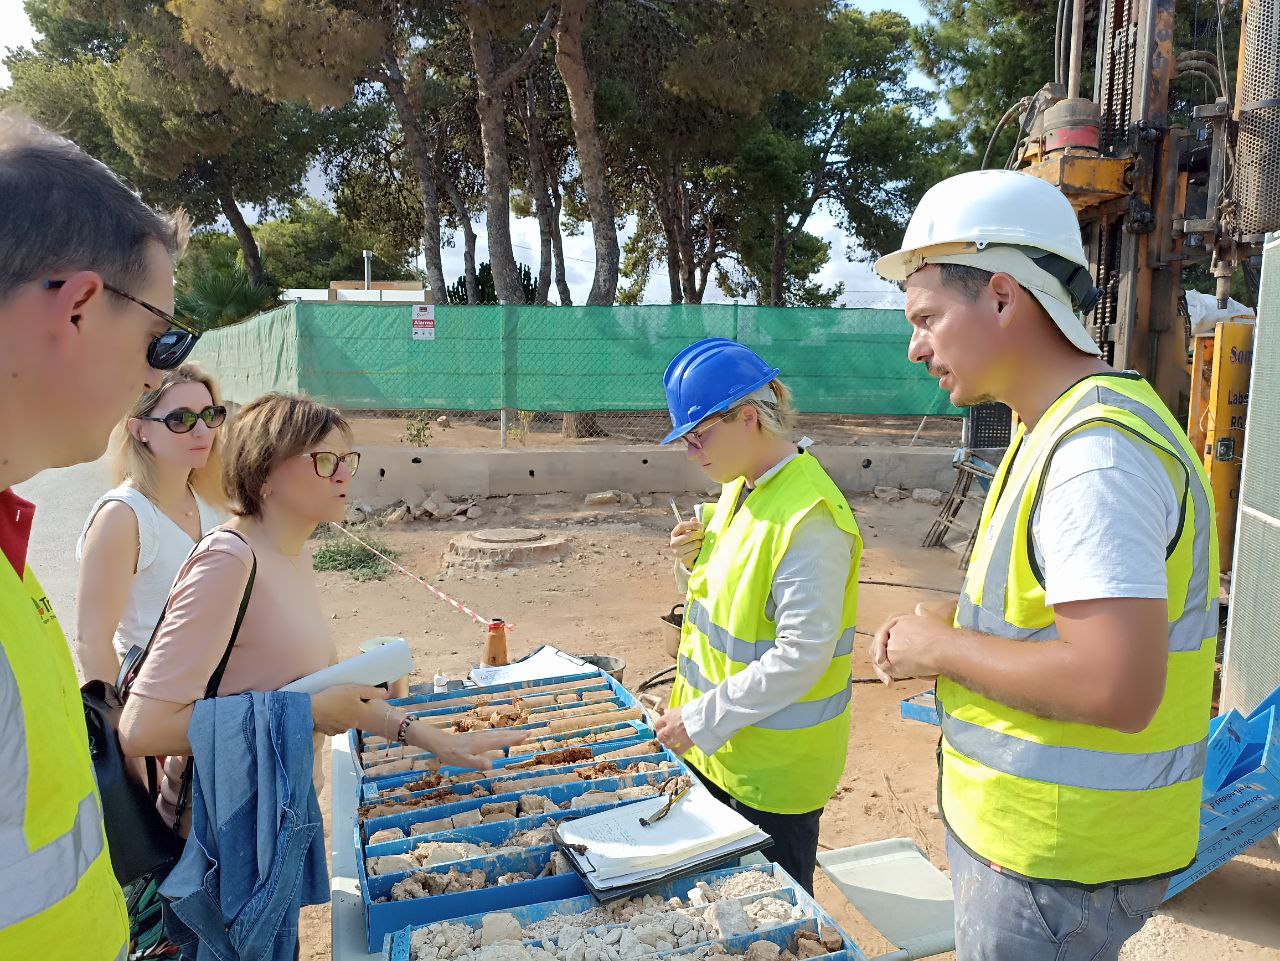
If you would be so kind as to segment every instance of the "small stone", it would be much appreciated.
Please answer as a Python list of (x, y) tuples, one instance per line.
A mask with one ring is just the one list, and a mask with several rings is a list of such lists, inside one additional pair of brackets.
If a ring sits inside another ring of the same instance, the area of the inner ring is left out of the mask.
[(831, 952), (835, 952), (844, 949), (844, 940), (840, 933), (835, 928), (820, 927), (820, 938), (824, 946)]
[(932, 506), (937, 506), (942, 504), (946, 496), (942, 491), (931, 488), (917, 488), (912, 490), (911, 499), (916, 502)]
[(588, 494), (583, 503), (587, 506), (605, 506), (620, 503), (622, 496), (621, 492), (613, 490)]
[(635, 495), (634, 495), (629, 492), (624, 492), (620, 494), (619, 503), (625, 508), (635, 508), (639, 503)]
[(514, 916), (508, 913), (496, 913), (487, 915), (482, 918), (481, 937), (481, 946), (486, 946), (503, 941), (520, 941), (523, 937), (523, 930), (520, 924)]
[(408, 523), (412, 518), (412, 510), (407, 506), (402, 506), (397, 508), (387, 515), (384, 523), (393, 526), (401, 526)]
[(647, 508), (651, 508), (654, 504), (654, 498), (651, 496), (642, 496), (638, 499), (640, 507)]
[(451, 427), (450, 419), (445, 415), (441, 415), (436, 418), (436, 424), (443, 428), (447, 428)]
[(484, 513), (482, 508), (477, 505), (473, 505), (465, 511), (465, 516), (470, 519), (477, 519)]
[(782, 949), (772, 942), (762, 940), (754, 943), (746, 950), (745, 961), (777, 961)]
[(907, 495), (905, 491), (895, 487), (881, 486), (877, 486), (874, 490), (874, 496), (878, 499), (890, 502), (895, 502), (904, 499)]
[(736, 900), (724, 899), (714, 902), (706, 912), (706, 921), (717, 933), (719, 937), (726, 938), (751, 932), (751, 924), (742, 904)]
[(799, 939), (797, 942), (797, 956), (801, 961), (822, 956), (829, 953), (824, 944), (820, 941), (805, 939)]
[(344, 515), (344, 523), (351, 525), (358, 525), (366, 522), (368, 518), (368, 514), (362, 507), (355, 505), (351, 505), (346, 508)]

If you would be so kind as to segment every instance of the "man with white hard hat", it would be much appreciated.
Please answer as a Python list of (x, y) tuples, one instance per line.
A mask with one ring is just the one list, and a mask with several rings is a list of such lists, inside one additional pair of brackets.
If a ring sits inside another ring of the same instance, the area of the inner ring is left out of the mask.
[(940, 723), (940, 810), (948, 831), (958, 961), (1064, 961), (1112, 959), (1162, 901), (1170, 877), (1194, 861), (1218, 625), (1218, 549), (1212, 496), (1204, 471), (1179, 424), (1143, 378), (1108, 367), (1078, 316), (1096, 302), (1074, 212), (1060, 191), (1031, 175), (1001, 170), (961, 174), (928, 190), (908, 225), (901, 249), (879, 260), (877, 272), (906, 286), (911, 361), (925, 364), (958, 407), (996, 400), (1010, 405), (1021, 421), (990, 488), (959, 602), (952, 611), (924, 606), (886, 621), (871, 644), (872, 661), (883, 680), (936, 676)]

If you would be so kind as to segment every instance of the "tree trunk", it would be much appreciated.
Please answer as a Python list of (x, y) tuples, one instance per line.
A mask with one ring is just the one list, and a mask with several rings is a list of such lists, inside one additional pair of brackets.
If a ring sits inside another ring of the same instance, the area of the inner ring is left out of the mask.
[(485, 190), (489, 257), (499, 304), (523, 304), (525, 299), (513, 250), (510, 227), (510, 187), (511, 179), (506, 132), (504, 97), (508, 87), (529, 68), (533, 58), (543, 45), (554, 23), (554, 9), (548, 13), (530, 45), (516, 62), (499, 74), (495, 63), (493, 39), (485, 22), (488, 14), (481, 0), (470, 0), (467, 6), (467, 27), (477, 86), (477, 107), (484, 158)]
[(457, 214), (464, 237), (464, 279), (468, 304), (474, 305), (480, 303), (480, 296), (476, 273), (476, 263), (475, 256), (477, 236), (470, 218), (470, 214), (460, 190), (451, 178), (445, 177), (446, 191)]
[(472, 51), (477, 73), (477, 106), (483, 150), (488, 251), (497, 297), (500, 304), (522, 304), (524, 300), (513, 249), (510, 228), (510, 171), (507, 147), (502, 91), (490, 89), (493, 79), (493, 53), (491, 37), (484, 28), (472, 25), (469, 31)]
[(684, 300), (680, 274), (680, 251), (679, 228), (675, 212), (674, 196), (674, 175), (669, 165), (662, 173), (655, 195), (655, 204), (663, 229), (665, 239), (667, 268), (671, 300), (671, 304), (682, 304)]
[(562, 201), (558, 186), (552, 178), (548, 178), (548, 187), (552, 200), (552, 213), (553, 227), (552, 238), (555, 281), (561, 306), (571, 306), (573, 302), (571, 292), (567, 282), (562, 237), (560, 226), (560, 217)]
[(671, 300), (672, 304), (683, 304), (685, 300), (681, 284), (678, 228), (672, 218), (664, 218), (663, 222), (664, 234), (666, 238), (666, 260)]
[(229, 182), (224, 181), (220, 187), (218, 195), (219, 202), (223, 215), (227, 218), (240, 245), (245, 264), (246, 273), (250, 282), (255, 286), (262, 286), (265, 282), (260, 253), (257, 243), (235, 200), (233, 189)]
[(675, 176), (673, 171), (673, 180), (677, 202), (675, 209), (679, 227), (678, 235), (681, 266), (681, 282), (686, 302), (694, 303), (697, 289), (695, 274), (696, 260), (694, 252), (688, 196), (683, 182)]
[(600, 427), (595, 412), (584, 412), (582, 413), (567, 413), (563, 415), (562, 426), (562, 436), (568, 439), (576, 439), (606, 436), (606, 432)]
[(525, 127), (530, 187), (534, 197), (536, 217), (539, 225), (540, 243), (539, 269), (535, 300), (537, 305), (547, 305), (551, 283), (553, 263), (552, 210), (547, 184), (539, 117), (538, 118), (534, 75), (526, 76), (524, 104), (521, 118)]
[(773, 306), (784, 306), (785, 266), (787, 250), (786, 235), (786, 227), (783, 210), (779, 209), (775, 214), (770, 277), (770, 286), (769, 303)]
[(578, 161), (591, 217), (596, 259), (593, 281), (587, 304), (592, 305), (611, 305), (615, 300), (618, 280), (620, 255), (612, 202), (607, 183), (605, 164), (594, 107), (594, 84), (587, 70), (581, 45), (588, 0), (562, 0), (560, 16), (556, 26), (556, 63), (567, 90)]
[(407, 93), (398, 60), (389, 48), (382, 54), (387, 73), (382, 82), (394, 105), (405, 139), (405, 144), (413, 160), (423, 212), (423, 248), (427, 283), (431, 286), (434, 303), (447, 304), (447, 287), (443, 273), (439, 205), (435, 174), (427, 138), (414, 107)]

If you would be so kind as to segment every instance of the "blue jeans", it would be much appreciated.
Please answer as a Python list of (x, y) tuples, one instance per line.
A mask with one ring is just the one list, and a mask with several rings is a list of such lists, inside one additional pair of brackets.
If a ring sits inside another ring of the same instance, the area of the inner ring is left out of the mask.
[(1094, 889), (1034, 882), (997, 871), (988, 864), (976, 859), (948, 832), (947, 845), (955, 904), (957, 961), (1115, 961), (1124, 942), (1142, 927), (1162, 901), (1169, 881), (1163, 879), (1108, 885)]

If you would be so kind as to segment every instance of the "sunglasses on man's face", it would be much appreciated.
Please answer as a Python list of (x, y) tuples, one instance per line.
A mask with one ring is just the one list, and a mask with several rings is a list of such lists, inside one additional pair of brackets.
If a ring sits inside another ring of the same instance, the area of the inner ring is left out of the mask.
[(178, 408), (160, 417), (148, 416), (137, 418), (141, 420), (163, 423), (172, 433), (181, 434), (192, 431), (198, 421), (203, 421), (207, 427), (212, 429), (220, 427), (225, 421), (227, 413), (226, 406), (210, 405), (197, 412), (187, 408)]
[[(104, 282), (103, 288), (142, 307), (165, 322), (171, 329), (151, 340), (147, 352), (147, 362), (152, 369), (167, 370), (178, 367), (189, 355), (200, 335), (199, 331), (188, 323), (163, 310), (120, 289)], [(44, 289), (55, 290), (65, 285), (65, 280), (45, 280)]]
[(360, 452), (349, 452), (344, 454), (322, 451), (305, 454), (312, 460), (315, 473), (322, 478), (332, 478), (340, 464), (345, 465), (353, 478), (357, 471), (360, 460)]

